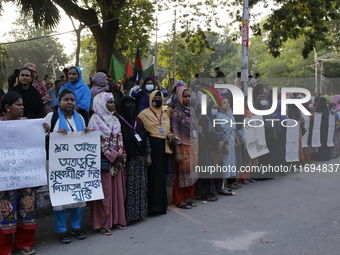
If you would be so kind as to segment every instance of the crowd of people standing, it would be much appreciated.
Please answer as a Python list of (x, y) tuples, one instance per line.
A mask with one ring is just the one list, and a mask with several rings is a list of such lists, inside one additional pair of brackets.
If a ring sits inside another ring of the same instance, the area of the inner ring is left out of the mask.
[[(44, 89), (36, 79), (36, 71), (34, 63), (27, 63), (18, 73), (18, 80), (1, 99), (1, 121), (24, 119), (45, 118), (44, 127), (47, 135), (52, 132), (63, 133), (83, 131), (87, 133), (94, 130), (100, 132), (101, 164), (101, 177), (104, 199), (87, 202), (91, 209), (90, 221), (94, 229), (105, 236), (112, 235), (112, 228), (125, 230), (130, 222), (144, 219), (149, 214), (167, 214), (168, 200), (166, 183), (168, 175), (173, 175), (171, 202), (180, 209), (191, 209), (197, 206), (193, 198), (197, 198), (212, 202), (218, 202), (218, 195), (229, 196), (236, 196), (235, 190), (255, 182), (258, 177), (251, 172), (240, 172), (241, 166), (272, 165), (283, 165), (292, 164), (285, 159), (285, 151), (287, 128), (281, 125), (265, 126), (265, 141), (269, 152), (254, 159), (248, 154), (244, 126), (231, 124), (252, 116), (245, 100), (245, 112), (242, 116), (233, 114), (233, 96), (229, 90), (220, 90), (221, 104), (216, 104), (212, 99), (208, 102), (206, 115), (200, 114), (199, 87), (201, 82), (195, 82), (191, 91), (184, 81), (178, 81), (174, 88), (169, 106), (164, 104), (167, 92), (154, 77), (147, 77), (128, 95), (124, 95), (117, 86), (109, 86), (112, 81), (105, 70), (101, 69), (92, 78), (92, 88), (83, 82), (81, 68), (74, 66), (67, 69), (66, 81), (56, 80), (53, 87), (48, 90)], [(315, 97), (304, 106), (313, 113), (308, 125), (299, 109), (288, 107), (286, 115), (281, 115), (280, 94), (276, 109), (272, 115), (261, 116), (265, 119), (277, 118), (281, 120), (295, 119), (300, 125), (298, 148), (300, 159), (293, 164), (304, 164), (311, 158), (315, 161), (325, 161), (339, 156), (340, 132), (340, 95), (334, 95), (329, 105), (325, 97)], [(35, 199), (35, 187), (29, 187), (17, 190), (0, 191), (0, 255), (9, 255), (16, 247), (23, 255), (34, 254), (35, 231), (38, 221)], [(85, 201), (72, 204), (53, 207), (54, 230), (58, 235), (61, 243), (70, 243), (73, 235), (79, 239), (86, 239), (87, 233), (82, 227), (83, 210)], [(258, 110), (268, 109), (272, 105), (271, 95), (265, 95), (265, 86), (258, 84), (258, 73), (255, 80), (251, 85), (254, 89), (254, 108)], [(193, 171), (197, 165), (210, 166), (215, 164), (234, 167), (213, 178), (202, 178), (201, 173)], [(314, 148), (309, 136), (307, 146), (302, 145), (303, 135), (312, 133), (316, 113), (321, 113), (320, 146)], [(333, 147), (328, 145), (330, 127), (330, 123), (334, 123)], [(214, 126), (214, 118), (228, 120), (225, 124)], [(217, 68), (217, 79), (223, 78), (224, 74)], [(269, 173), (261, 178), (273, 178), (275, 173)], [(70, 216), (70, 230), (67, 225), (68, 211)], [(299, 94), (292, 94), (291, 98), (303, 96)], [(3, 209), (12, 208), (8, 211)]]

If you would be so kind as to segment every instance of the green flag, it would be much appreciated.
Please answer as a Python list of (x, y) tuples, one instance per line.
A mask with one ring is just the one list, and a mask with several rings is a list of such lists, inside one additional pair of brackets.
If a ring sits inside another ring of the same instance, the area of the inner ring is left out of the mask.
[(126, 73), (126, 71), (125, 69), (116, 57), (112, 54), (111, 60), (110, 62), (109, 73), (114, 80), (117, 81), (118, 81), (124, 77)]
[(154, 64), (152, 64), (152, 65), (147, 68), (147, 69), (143, 71), (143, 77), (154, 77)]

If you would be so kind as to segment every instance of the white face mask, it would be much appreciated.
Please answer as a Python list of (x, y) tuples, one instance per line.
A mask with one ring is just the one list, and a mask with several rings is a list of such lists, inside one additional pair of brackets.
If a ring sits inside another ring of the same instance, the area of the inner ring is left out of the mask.
[(217, 109), (212, 109), (211, 111), (211, 115), (214, 116), (216, 116), (218, 111)]
[(267, 101), (265, 100), (261, 100), (260, 104), (263, 106), (266, 106), (267, 105)]
[(146, 84), (146, 90), (149, 91), (149, 92), (154, 90), (154, 85), (152, 84)]
[(309, 104), (308, 107), (311, 109), (313, 106), (313, 104)]
[(332, 112), (336, 112), (336, 109), (331, 109)]

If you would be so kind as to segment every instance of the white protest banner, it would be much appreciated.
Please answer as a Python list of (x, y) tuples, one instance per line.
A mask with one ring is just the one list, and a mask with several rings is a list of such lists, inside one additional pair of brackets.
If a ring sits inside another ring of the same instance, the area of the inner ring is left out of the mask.
[(245, 122), (246, 124), (244, 130), (246, 146), (249, 155), (252, 159), (268, 153), (269, 153), (269, 151), (266, 144), (265, 137), (265, 133), (264, 124), (262, 116), (255, 115), (250, 118), (249, 117), (245, 118)]
[(45, 136), (45, 132), (43, 126), (44, 119), (25, 119), (27, 120), (0, 121), (0, 191), (11, 190), (23, 188), (42, 186), (47, 184), (46, 167)]
[(286, 151), (285, 154), (285, 158), (287, 162), (295, 162), (299, 161), (299, 141), (300, 125), (298, 121), (296, 126), (294, 126), (296, 122), (293, 120), (288, 120), (286, 125), (287, 125), (286, 139), (286, 143), (285, 147)]
[(321, 145), (321, 121), (322, 113), (315, 112), (314, 115), (314, 120), (312, 132), (312, 147), (320, 147)]
[(302, 147), (304, 148), (308, 147), (309, 130), (310, 122), (310, 116), (304, 115), (302, 114), (305, 121), (305, 126), (304, 124), (305, 130), (306, 131), (302, 138)]
[(93, 200), (104, 199), (102, 188), (100, 169), (100, 157), (101, 153), (100, 140), (100, 131), (94, 131), (89, 133), (77, 132), (65, 134), (56, 132), (50, 133), (49, 160), (49, 187), (52, 206), (57, 206)]
[(328, 129), (327, 146), (329, 147), (333, 147), (334, 145), (333, 141), (335, 129), (335, 116), (333, 115), (329, 115), (329, 122)]

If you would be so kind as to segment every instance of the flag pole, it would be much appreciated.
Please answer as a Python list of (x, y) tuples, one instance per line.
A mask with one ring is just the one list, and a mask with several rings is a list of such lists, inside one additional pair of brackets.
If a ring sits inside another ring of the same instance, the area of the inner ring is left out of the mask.
[(247, 95), (248, 87), (248, 81), (249, 69), (248, 65), (249, 53), (248, 47), (249, 45), (249, 10), (248, 12), (249, 4), (249, 0), (244, 0), (243, 10), (242, 27), (242, 63), (241, 78), (244, 90), (244, 95)]

